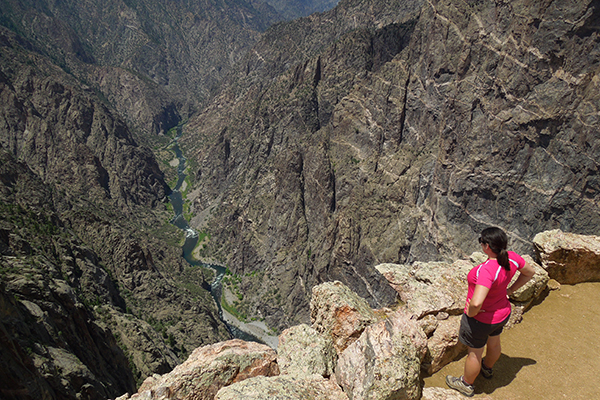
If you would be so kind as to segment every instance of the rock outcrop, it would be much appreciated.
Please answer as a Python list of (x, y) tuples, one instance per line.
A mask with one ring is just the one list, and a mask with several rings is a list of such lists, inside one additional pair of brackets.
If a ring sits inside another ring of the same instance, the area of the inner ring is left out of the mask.
[(533, 241), (536, 254), (540, 258), (542, 265), (550, 277), (562, 284), (573, 284), (592, 281), (600, 281), (600, 237), (596, 236), (587, 236), (564, 232), (560, 230), (553, 230), (540, 233), (535, 236)]
[(328, 378), (334, 374), (337, 361), (337, 354), (334, 348), (331, 336), (320, 335), (316, 330), (304, 324), (302, 324), (286, 329), (279, 337), (279, 344), (277, 348), (277, 361), (281, 374), (287, 374), (295, 376), (300, 375), (308, 376), (313, 375), (319, 375), (323, 377)]
[[(245, 342), (238, 339), (226, 341), (196, 349), (184, 363), (178, 366), (171, 372), (162, 376), (158, 375), (148, 377), (131, 399), (169, 399), (192, 400), (213, 400), (220, 388), (256, 376), (273, 376), (279, 374), (275, 351), (267, 346), (252, 342)], [(124, 396), (119, 399), (127, 399), (129, 396)]]
[(334, 347), (339, 354), (343, 351), (362, 334), (365, 328), (377, 321), (378, 317), (366, 301), (341, 282), (327, 282), (314, 287), (310, 305), (312, 326), (316, 331), (332, 338)]
[(347, 396), (336, 383), (326, 379), (319, 375), (303, 377), (299, 377), (288, 375), (284, 375), (270, 378), (260, 377), (246, 380), (221, 389), (214, 400), (236, 400), (240, 399), (255, 400), (263, 400), (267, 398), (275, 400), (303, 400), (307, 399), (322, 400), (348, 400)]
[[(485, 255), (481, 253), (473, 253), (469, 260), (458, 260), (453, 263), (433, 262), (416, 262), (411, 265), (381, 264), (376, 267), (398, 292), (405, 310), (416, 318), (427, 336), (427, 352), (422, 367), (431, 375), (465, 351), (466, 347), (458, 341), (458, 330), (465, 303), (467, 284), (466, 276), (474, 266), (485, 260)], [(510, 296), (514, 303), (513, 310), (508, 326), (509, 327), (521, 321), (523, 314), (532, 303), (542, 295), (549, 279), (546, 271), (525, 254), (524, 259), (535, 268), (537, 274), (528, 283)]]
[(340, 354), (336, 371), (336, 380), (351, 400), (390, 399), (398, 399), (415, 400), (421, 398), (420, 381), (421, 363), (425, 355), (427, 344), (426, 337), (419, 325), (410, 315), (403, 312), (398, 312), (388, 316), (388, 318), (367, 328), (360, 337)]

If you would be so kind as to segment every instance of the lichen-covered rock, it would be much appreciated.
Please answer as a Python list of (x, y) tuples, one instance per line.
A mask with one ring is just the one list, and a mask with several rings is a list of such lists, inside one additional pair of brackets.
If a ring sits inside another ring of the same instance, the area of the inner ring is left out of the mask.
[(186, 361), (167, 374), (163, 375), (154, 375), (145, 379), (137, 393), (130, 397), (137, 400), (146, 399), (212, 400), (221, 387), (253, 377), (261, 375), (272, 376), (279, 374), (275, 351), (268, 346), (253, 342), (248, 342), (237, 339), (202, 347), (195, 350)]
[(435, 330), (427, 342), (427, 353), (423, 363), (423, 367), (429, 375), (438, 371), (444, 366), (456, 359), (461, 354), (466, 351), (466, 346), (458, 340), (461, 316), (451, 316), (444, 320), (439, 322)]
[[(545, 289), (549, 280), (548, 273), (528, 255), (524, 255), (523, 257), (527, 263), (533, 267), (535, 271), (535, 275), (529, 281), (510, 296), (510, 299), (519, 303), (527, 303), (529, 304), (539, 296)], [(518, 279), (519, 273), (517, 272), (513, 278), (509, 286)]]
[(322, 335), (314, 329), (305, 324), (301, 324), (287, 329), (279, 336), (278, 357), (277, 361), (281, 374), (288, 374), (297, 376), (318, 374), (324, 377), (330, 377), (334, 372), (337, 360), (337, 354), (333, 346), (332, 338)]
[(443, 262), (416, 262), (411, 265), (387, 264), (382, 264), (375, 266), (398, 293), (407, 310), (419, 318), (431, 313), (445, 312), (454, 314), (461, 313), (464, 308), (467, 288), (467, 274), (474, 265), (471, 261), (459, 260), (451, 264)]
[(331, 337), (335, 348), (338, 353), (342, 352), (347, 346), (357, 339), (366, 327), (377, 321), (378, 317), (366, 301), (341, 282), (337, 281), (320, 284), (313, 287), (310, 305), (312, 326), (315, 330)]
[(533, 242), (536, 253), (541, 262), (543, 267), (548, 273), (549, 277), (563, 284), (574, 284), (583, 282), (596, 281), (600, 280), (600, 236), (587, 236), (564, 232), (560, 230), (552, 230), (539, 233), (534, 237)]
[(418, 324), (408, 313), (398, 312), (391, 315), (387, 319), (368, 327), (356, 341), (340, 354), (336, 371), (336, 378), (338, 383), (351, 400), (367, 400), (416, 399), (420, 398), (421, 390), (419, 379), (421, 364), (426, 351), (426, 337)]
[(341, 389), (334, 381), (326, 379), (319, 375), (303, 376), (282, 375), (274, 377), (258, 377), (245, 380), (223, 388), (216, 395), (215, 400), (309, 400), (348, 400), (348, 398)]

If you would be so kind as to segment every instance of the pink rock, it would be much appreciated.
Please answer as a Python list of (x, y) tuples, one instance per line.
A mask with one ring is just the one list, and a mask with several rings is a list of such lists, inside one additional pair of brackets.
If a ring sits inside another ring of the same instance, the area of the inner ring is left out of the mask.
[(148, 377), (131, 399), (139, 400), (144, 399), (213, 400), (220, 388), (255, 376), (274, 376), (279, 374), (275, 351), (268, 346), (253, 342), (248, 342), (237, 339), (226, 341), (195, 349), (188, 359), (167, 374)]
[(340, 282), (329, 282), (313, 287), (310, 306), (312, 327), (320, 333), (331, 336), (335, 348), (338, 353), (342, 352), (350, 344), (357, 339), (367, 326), (377, 321), (378, 317), (370, 307), (367, 302)]
[(336, 371), (336, 380), (352, 400), (383, 399), (403, 399), (414, 400), (419, 399), (421, 394), (420, 379), (421, 362), (425, 354), (426, 348), (426, 337), (419, 325), (409, 314), (400, 312), (392, 314), (389, 318), (367, 328), (360, 337), (340, 354)]

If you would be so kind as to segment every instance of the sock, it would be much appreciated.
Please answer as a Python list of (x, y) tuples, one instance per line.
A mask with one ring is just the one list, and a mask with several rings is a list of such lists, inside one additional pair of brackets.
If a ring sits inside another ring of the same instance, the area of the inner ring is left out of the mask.
[(489, 371), (493, 369), (491, 368), (486, 366), (485, 363), (485, 357), (482, 361), (482, 368), (483, 368)]

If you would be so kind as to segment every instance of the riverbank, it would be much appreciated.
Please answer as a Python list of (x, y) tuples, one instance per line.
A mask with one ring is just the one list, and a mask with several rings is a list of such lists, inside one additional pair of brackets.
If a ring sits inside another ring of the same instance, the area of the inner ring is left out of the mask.
[[(535, 306), (524, 315), (523, 322), (502, 333), (502, 356), (494, 368), (495, 377), (488, 381), (481, 376), (475, 381), (476, 391), (475, 399), (488, 396), (498, 400), (560, 399), (583, 400), (598, 398), (600, 391), (600, 319), (600, 283), (585, 283), (576, 285), (563, 285), (560, 290), (550, 292), (541, 304)], [(461, 375), (464, 367), (464, 358), (445, 366), (442, 370), (425, 380), (425, 387), (446, 387), (445, 375)]]
[[(271, 331), (264, 322), (256, 320), (255, 321), (245, 322), (239, 320), (224, 308), (222, 308), (223, 318), (228, 325), (233, 326), (240, 330), (253, 336), (266, 344), (270, 347), (276, 350), (278, 345), (278, 336)], [(225, 284), (224, 286), (223, 284), (221, 296), (228, 304), (233, 304), (236, 298), (234, 294), (229, 291)]]
[(260, 321), (244, 322), (240, 321), (224, 309), (223, 310), (223, 318), (229, 326), (234, 326), (244, 332), (246, 332), (263, 342), (270, 347), (276, 350), (279, 342), (278, 336), (271, 333), (270, 329), (266, 325), (266, 324)]

